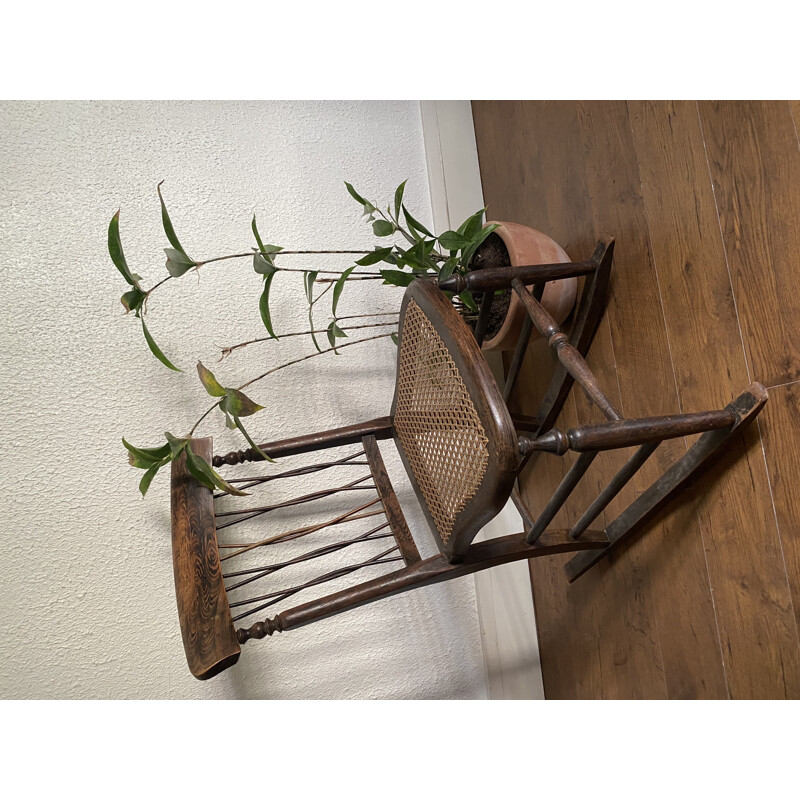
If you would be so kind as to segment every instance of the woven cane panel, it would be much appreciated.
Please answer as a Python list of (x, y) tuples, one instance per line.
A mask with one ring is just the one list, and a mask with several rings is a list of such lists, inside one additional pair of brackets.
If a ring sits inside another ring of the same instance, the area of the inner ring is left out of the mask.
[(455, 520), (481, 485), (488, 463), (488, 439), (459, 371), (446, 346), (427, 317), (412, 299), (407, 305), (404, 317), (399, 360), (397, 399), (394, 422), (400, 443), (442, 540), (446, 544), (451, 536)]

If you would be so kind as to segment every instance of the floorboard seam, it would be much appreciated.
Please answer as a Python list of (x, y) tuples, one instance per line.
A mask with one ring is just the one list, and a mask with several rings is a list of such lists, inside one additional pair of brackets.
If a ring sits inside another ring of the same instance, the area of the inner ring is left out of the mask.
[[(711, 184), (717, 218), (733, 302), (749, 381), (753, 380), (745, 345), (735, 292), (732, 279), (723, 228), (721, 220), (714, 182), (711, 170), (700, 111), (699, 103), (695, 101), (697, 113), (704, 149), (709, 179)], [(766, 454), (760, 419), (755, 420), (759, 439), (773, 514), (781, 556), (798, 646), (800, 648), (800, 632), (794, 608), (794, 600), (784, 551), (782, 535), (775, 504), (773, 487)], [(794, 118), (792, 114), (792, 121), (794, 125)], [(795, 125), (795, 132), (797, 137), (797, 130)]]
[[(650, 218), (645, 202), (645, 217), (647, 241), (651, 252), (664, 325), (668, 351), (679, 412), (683, 414), (683, 404), (681, 398), (671, 341), (664, 307), (663, 296), (655, 253), (653, 245)], [(708, 586), (714, 617), (719, 654), (723, 670), (726, 690), (730, 699), (730, 688), (725, 660), (720, 626), (708, 560), (708, 552), (703, 531), (703, 526), (699, 511), (696, 507), (694, 513), (696, 520), (702, 548)], [(638, 153), (635, 153), (637, 164), (637, 173), (639, 177), (641, 194), (644, 202), (644, 196), (639, 165)], [(631, 134), (635, 149), (635, 134), (631, 123)], [(688, 451), (688, 442), (684, 436), (684, 447)]]

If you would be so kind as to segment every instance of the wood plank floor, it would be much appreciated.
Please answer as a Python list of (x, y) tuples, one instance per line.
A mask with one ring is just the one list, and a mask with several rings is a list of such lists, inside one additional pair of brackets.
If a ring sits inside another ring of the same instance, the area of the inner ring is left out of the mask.
[[(611, 400), (629, 417), (721, 408), (754, 380), (768, 387), (770, 399), (760, 418), (700, 482), (664, 511), (629, 545), (569, 586), (562, 571), (567, 556), (530, 562), (546, 697), (550, 698), (800, 698), (800, 417), (800, 143), (797, 126), (800, 104), (793, 102), (481, 102), (472, 103), (483, 186), (489, 219), (520, 222), (548, 233), (576, 260), (587, 258), (601, 233), (617, 237), (609, 305), (588, 360)], [(533, 413), (553, 368), (552, 356), (540, 341), (529, 349), (513, 402), (518, 411)], [(536, 513), (573, 461), (543, 454), (527, 466), (522, 491)], [(602, 455), (553, 524), (570, 525), (631, 450)], [(605, 513), (607, 523), (692, 443), (692, 439), (667, 442)], [(573, 390), (558, 426), (600, 420), (580, 391)]]

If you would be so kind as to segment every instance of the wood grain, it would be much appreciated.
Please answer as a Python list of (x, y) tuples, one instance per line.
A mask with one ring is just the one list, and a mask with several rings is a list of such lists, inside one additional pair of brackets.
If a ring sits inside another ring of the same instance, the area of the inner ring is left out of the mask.
[[(630, 597), (642, 598), (642, 568), (615, 569), (613, 578), (608, 565), (600, 565), (585, 583), (565, 587), (561, 559), (531, 564), (545, 689), (547, 697), (651, 697), (652, 686), (662, 683), (662, 691), (656, 696), (666, 696), (654, 622), (648, 601), (632, 604)], [(594, 201), (582, 156), (586, 143), (577, 107), (572, 103), (524, 104), (494, 124), (481, 103), (474, 104), (482, 173), (491, 181), (484, 157), (486, 149), (481, 131), (491, 127), (491, 142), (501, 138), (500, 150), (513, 151), (511, 143), (521, 136), (527, 148), (520, 155), (520, 182), (505, 182), (500, 199), (484, 189), (487, 202), (495, 205), (493, 212), (543, 231), (559, 242), (573, 259), (585, 258), (585, 253), (602, 234), (617, 234), (615, 228), (595, 226)], [(523, 494), (536, 516), (575, 459), (544, 456), (533, 459), (522, 478)], [(569, 525), (575, 522), (604, 482), (597, 474), (614, 471), (625, 462), (614, 454), (600, 455), (597, 466), (586, 476), (553, 523)], [(612, 401), (618, 403), (613, 350), (607, 324), (601, 325), (587, 360)], [(540, 348), (532, 347), (526, 361), (525, 374), (529, 377), (521, 381), (518, 411), (532, 411), (540, 398), (535, 392), (527, 393), (525, 383), (543, 369)], [(576, 390), (557, 423), (561, 427), (596, 420), (593, 409), (581, 408), (581, 418), (576, 412), (584, 397)], [(627, 553), (613, 559), (615, 566), (631, 556)], [(610, 387), (607, 366), (612, 366)], [(500, 200), (508, 207), (496, 208)], [(629, 488), (623, 496), (632, 499)]]
[[(800, 257), (800, 138), (800, 103), (473, 103), (473, 109), (485, 199), (493, 214), (543, 230), (579, 259), (599, 232), (617, 236), (610, 308), (587, 360), (605, 391), (626, 417), (681, 413), (723, 407), (755, 379), (772, 386), (798, 380), (800, 298), (796, 291)], [(558, 575), (562, 556), (531, 563), (545, 690), (547, 697), (800, 697), (797, 632), (800, 584), (800, 539), (795, 485), (800, 477), (798, 383), (774, 389), (763, 415), (696, 487), (649, 522), (644, 536), (566, 589)], [(523, 475), (523, 494), (536, 515), (575, 458), (534, 455)], [(530, 414), (553, 361), (537, 342), (527, 354), (513, 409)], [(573, 500), (590, 500), (618, 465), (601, 454), (553, 524), (572, 525)], [(638, 493), (685, 451), (691, 440), (661, 445), (629, 488)], [(557, 426), (601, 421), (582, 393), (574, 390)], [(617, 498), (596, 524), (607, 523), (634, 497), (630, 491)], [(610, 389), (618, 376), (618, 394)]]
[(752, 379), (770, 387), (800, 378), (800, 294), (797, 290), (798, 262), (800, 258), (800, 151), (791, 106), (785, 102), (702, 102), (698, 104), (727, 257)]
[(421, 561), (419, 553), (389, 478), (375, 437), (371, 435), (363, 437), (362, 442), (374, 482), (392, 531), (406, 565)]
[(769, 389), (770, 400), (759, 420), (767, 466), (771, 481), (772, 496), (778, 526), (781, 534), (783, 557), (786, 567), (796, 625), (800, 628), (800, 494), (797, 490), (800, 473), (800, 382)]
[[(232, 621), (221, 572), (215, 525), (213, 494), (211, 490), (199, 484), (186, 468), (186, 456), (184, 452), (171, 464), (171, 503), (173, 566), (179, 619), (185, 652), (190, 670), (195, 677), (202, 680), (212, 677), (236, 662), (239, 658), (240, 648)], [(212, 438), (192, 439), (191, 446), (194, 454), (210, 462), (212, 455)]]
[[(653, 248), (681, 404), (684, 409), (711, 404), (721, 406), (750, 382), (710, 180), (702, 180), (707, 168), (702, 131), (695, 102), (680, 103), (631, 103), (631, 116)], [(780, 663), (792, 666), (800, 681), (798, 642), (793, 622), (777, 530), (772, 515), (769, 486), (758, 446), (747, 447), (758, 438), (755, 430), (747, 430), (734, 450), (740, 458), (725, 458), (725, 468), (708, 497), (698, 504), (715, 604), (729, 692), (732, 697), (779, 697), (794, 692), (781, 674)], [(688, 183), (683, 176), (696, 175), (698, 180)], [(741, 486), (749, 484), (749, 492), (743, 494)]]

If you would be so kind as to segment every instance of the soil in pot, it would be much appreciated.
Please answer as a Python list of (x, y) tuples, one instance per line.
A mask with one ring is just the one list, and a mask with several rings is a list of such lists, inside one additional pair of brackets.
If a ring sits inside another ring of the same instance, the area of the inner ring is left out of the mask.
[[(508, 251), (503, 241), (496, 233), (491, 233), (479, 247), (470, 263), (470, 270), (499, 267), (508, 267), (511, 263)], [(493, 338), (500, 330), (505, 320), (511, 300), (511, 290), (507, 289), (497, 293), (492, 304), (491, 313), (485, 338), (487, 340)], [(473, 331), (478, 319), (472, 319), (467, 321)], [(475, 300), (479, 305), (482, 295), (476, 293)]]

